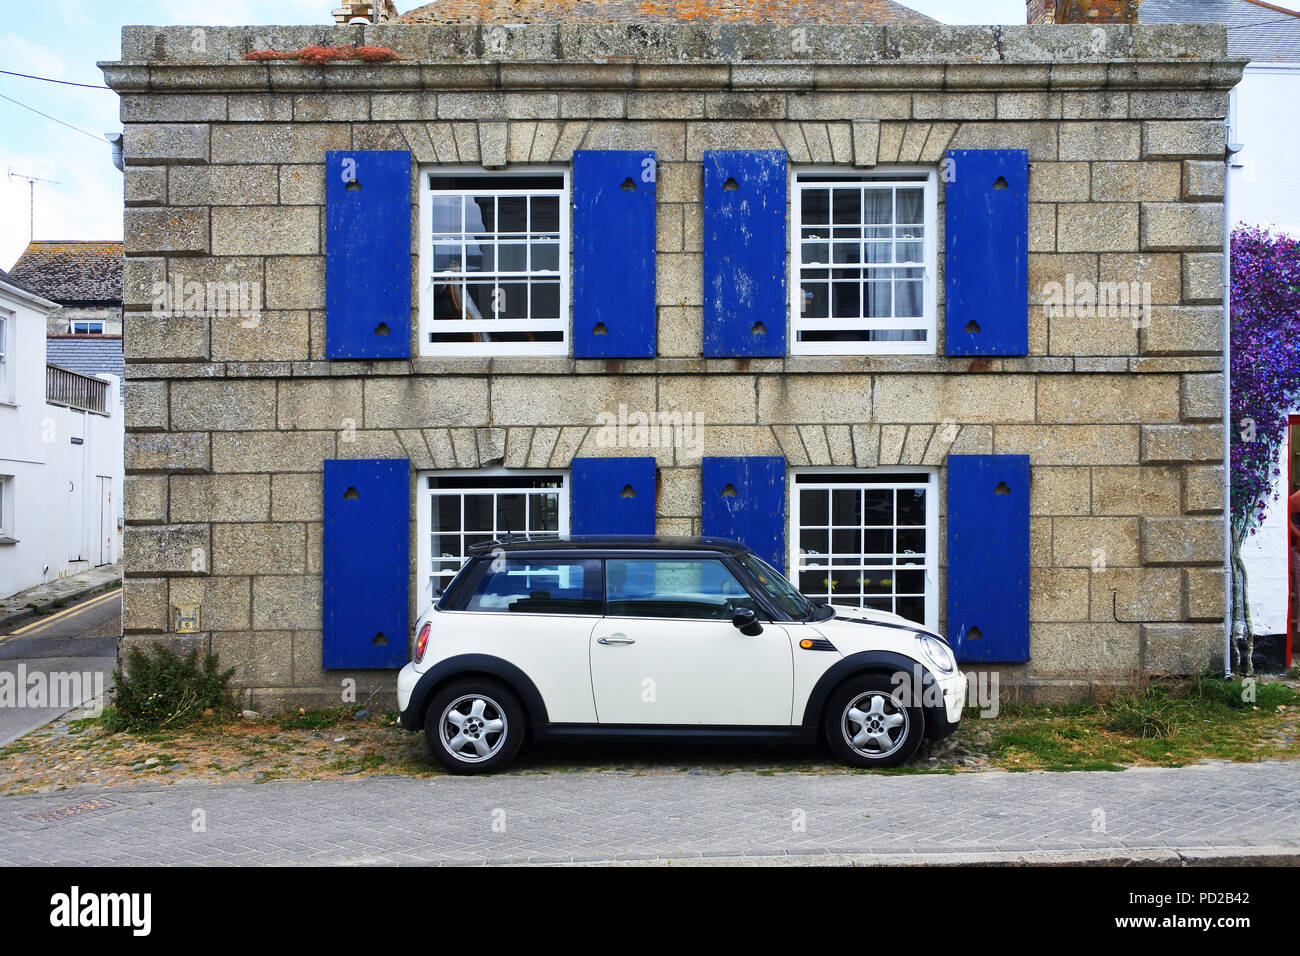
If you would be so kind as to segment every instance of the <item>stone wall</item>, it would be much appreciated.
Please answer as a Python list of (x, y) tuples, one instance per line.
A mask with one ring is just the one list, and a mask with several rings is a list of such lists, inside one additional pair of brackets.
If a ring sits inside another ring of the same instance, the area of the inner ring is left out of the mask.
[[(410, 457), (414, 468), (565, 467), (576, 454), (648, 454), (645, 449), (595, 449), (596, 415), (611, 408), (703, 411), (708, 455), (784, 455), (791, 465), (943, 465), (946, 453), (1028, 453), (1032, 463), (1031, 662), (1002, 668), (1003, 678), (1061, 694), (1147, 672), (1188, 672), (1222, 654), (1221, 372), (1224, 115), (1243, 64), (1226, 60), (1222, 29), (1106, 26), (1101, 46), (1092, 28), (639, 28), (563, 25), (556, 27), (126, 28), (122, 62), (103, 65), (126, 124), (126, 641), (195, 641), (221, 654), (256, 707), (336, 700), (341, 678), (387, 693), (391, 674), (321, 669), (321, 460), (339, 457)], [(659, 358), (621, 361), (526, 358), (327, 362), (324, 358), (323, 157), (327, 149), (409, 149), (419, 164), (566, 164), (578, 147), (657, 150)], [(791, 163), (939, 164), (947, 148), (1024, 148), (1030, 153), (1030, 355), (1021, 358), (873, 357), (702, 358), (702, 153), (711, 149), (787, 149)], [(1071, 281), (1151, 283), (1150, 323), (1045, 314), (1044, 288)], [(253, 283), (265, 308), (255, 325), (236, 316), (158, 314), (153, 308), (155, 282)], [(699, 458), (686, 449), (658, 449), (660, 533), (700, 532)], [(246, 51), (322, 42), (389, 45), (405, 62), (316, 68), (240, 61)], [(170, 636), (172, 606), (201, 604), (202, 633)]]

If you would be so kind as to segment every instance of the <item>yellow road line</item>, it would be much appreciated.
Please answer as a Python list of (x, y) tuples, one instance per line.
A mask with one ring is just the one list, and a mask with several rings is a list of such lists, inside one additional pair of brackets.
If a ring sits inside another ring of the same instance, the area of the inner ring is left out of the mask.
[(49, 625), (65, 617), (87, 609), (112, 598), (120, 596), (120, 589), (115, 589), (92, 598), (80, 604), (70, 607), (26, 625), (12, 632), (8, 637), (14, 637)]

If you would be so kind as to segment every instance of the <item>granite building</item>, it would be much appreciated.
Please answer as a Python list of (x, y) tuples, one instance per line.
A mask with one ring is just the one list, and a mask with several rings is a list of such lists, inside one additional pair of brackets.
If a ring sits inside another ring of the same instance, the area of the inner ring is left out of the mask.
[[(713, 534), (742, 538), (815, 597), (890, 610), (945, 630), (968, 666), (1053, 697), (1147, 673), (1188, 673), (1222, 657), (1224, 116), (1244, 63), (1228, 56), (1222, 27), (1112, 24), (948, 28), (884, 0), (701, 3), (441, 0), (390, 23), (306, 27), (126, 27), (121, 60), (102, 67), (121, 99), (125, 136), (126, 521), (124, 642), (198, 642), (221, 655), (256, 708), (338, 700), (341, 687), (384, 694), (407, 652), (409, 626), (473, 544), (507, 532)], [(344, 46), (388, 49), (317, 65), (259, 54)]]

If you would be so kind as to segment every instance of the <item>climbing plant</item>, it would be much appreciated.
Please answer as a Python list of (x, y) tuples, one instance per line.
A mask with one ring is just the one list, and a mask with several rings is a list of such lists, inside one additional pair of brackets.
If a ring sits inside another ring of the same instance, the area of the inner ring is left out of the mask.
[(1300, 241), (1256, 227), (1238, 227), (1232, 235), (1231, 292), (1231, 421), (1234, 432), (1231, 445), (1231, 560), (1234, 581), (1232, 609), (1234, 669), (1253, 674), (1254, 635), (1247, 602), (1248, 580), (1241, 554), (1243, 543), (1258, 530), (1271, 505), (1281, 497), (1278, 484), (1282, 474), (1279, 459), (1290, 410), (1300, 396)]

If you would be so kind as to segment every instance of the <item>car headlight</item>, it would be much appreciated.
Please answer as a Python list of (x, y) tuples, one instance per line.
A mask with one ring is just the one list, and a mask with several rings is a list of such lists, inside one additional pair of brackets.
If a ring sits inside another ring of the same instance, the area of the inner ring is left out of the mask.
[(947, 644), (931, 635), (918, 632), (915, 637), (917, 647), (925, 658), (940, 672), (946, 675), (953, 673), (956, 669), (955, 657)]

